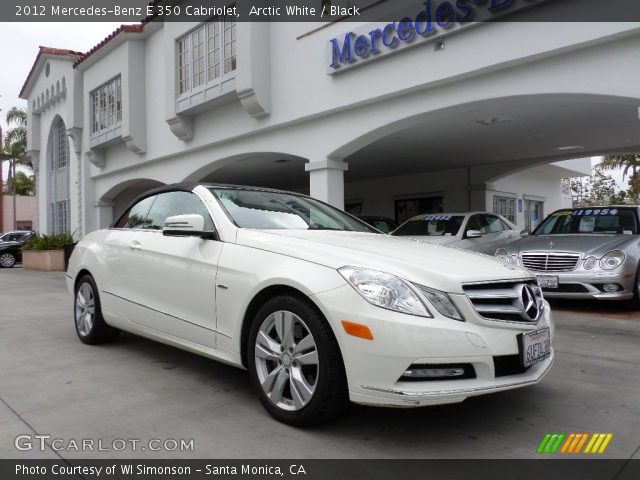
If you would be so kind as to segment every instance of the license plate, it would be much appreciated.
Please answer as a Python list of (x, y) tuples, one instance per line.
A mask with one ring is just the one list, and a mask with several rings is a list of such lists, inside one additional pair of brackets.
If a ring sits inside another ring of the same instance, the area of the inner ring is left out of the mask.
[(550, 288), (557, 289), (558, 287), (558, 278), (557, 276), (549, 275), (538, 275), (537, 278), (540, 287), (543, 288)]
[(521, 334), (521, 361), (524, 367), (526, 368), (547, 358), (551, 355), (550, 332), (548, 326), (537, 330)]

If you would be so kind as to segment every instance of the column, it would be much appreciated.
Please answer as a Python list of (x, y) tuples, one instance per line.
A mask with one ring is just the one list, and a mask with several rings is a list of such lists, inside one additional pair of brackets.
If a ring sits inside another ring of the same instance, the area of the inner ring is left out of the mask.
[(340, 209), (344, 209), (344, 173), (348, 168), (347, 163), (330, 159), (320, 161), (312, 162), (305, 165), (305, 170), (309, 172), (310, 180), (310, 195), (315, 198), (328, 203)]
[(108, 228), (113, 221), (113, 208), (115, 204), (114, 202), (100, 200), (94, 204), (95, 208), (97, 223), (97, 228), (100, 229)]

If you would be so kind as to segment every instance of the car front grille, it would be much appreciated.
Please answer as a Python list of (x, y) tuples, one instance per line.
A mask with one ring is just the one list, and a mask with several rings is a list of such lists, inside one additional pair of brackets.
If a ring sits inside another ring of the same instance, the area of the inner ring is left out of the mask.
[(550, 272), (561, 272), (574, 270), (580, 258), (580, 254), (541, 252), (525, 252), (521, 254), (523, 267), (533, 271)]
[(463, 285), (463, 289), (476, 311), (481, 317), (492, 320), (533, 323), (537, 321), (543, 313), (544, 303), (541, 290), (536, 280), (528, 280), (473, 283)]

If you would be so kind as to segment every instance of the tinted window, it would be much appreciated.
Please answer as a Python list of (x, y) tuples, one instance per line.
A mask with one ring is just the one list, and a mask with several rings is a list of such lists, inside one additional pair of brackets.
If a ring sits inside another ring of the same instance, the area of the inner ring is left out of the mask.
[(503, 231), (503, 226), (502, 222), (498, 217), (491, 215), (485, 215), (485, 219), (488, 233), (498, 233)]
[(487, 234), (487, 227), (483, 220), (484, 216), (475, 214), (471, 216), (467, 224), (465, 231), (473, 230), (478, 231), (483, 234)]
[(430, 215), (423, 217), (416, 217), (406, 222), (392, 233), (396, 236), (455, 236), (459, 231), (465, 216), (439, 215)]
[(540, 226), (535, 230), (534, 235), (564, 234), (635, 234), (639, 233), (636, 217), (632, 209), (608, 208), (600, 209), (582, 209), (557, 211), (548, 216)]
[(145, 228), (147, 215), (151, 206), (156, 198), (156, 195), (152, 195), (134, 204), (119, 220), (115, 226), (115, 228)]
[(207, 209), (199, 197), (192, 192), (174, 191), (159, 194), (148, 213), (145, 228), (157, 230), (162, 230), (167, 217), (178, 215), (193, 214), (198, 214), (204, 217), (204, 227), (205, 231), (213, 230), (213, 223)]

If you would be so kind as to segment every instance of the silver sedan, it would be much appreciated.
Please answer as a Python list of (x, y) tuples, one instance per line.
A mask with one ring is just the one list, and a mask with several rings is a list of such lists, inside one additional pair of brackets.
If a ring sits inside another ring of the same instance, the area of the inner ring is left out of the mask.
[(634, 300), (635, 305), (640, 307), (640, 206), (621, 206), (617, 207), (597, 207), (564, 209), (552, 212), (533, 233), (495, 252), (496, 256), (522, 266), (535, 273), (546, 297), (573, 298), (591, 298), (605, 300)]
[(418, 215), (406, 221), (390, 234), (396, 236), (402, 236), (437, 244), (450, 246), (492, 255), (497, 249), (520, 238), (520, 233), (516, 226), (502, 216), (487, 212), (470, 212), (466, 213), (443, 213)]

